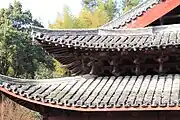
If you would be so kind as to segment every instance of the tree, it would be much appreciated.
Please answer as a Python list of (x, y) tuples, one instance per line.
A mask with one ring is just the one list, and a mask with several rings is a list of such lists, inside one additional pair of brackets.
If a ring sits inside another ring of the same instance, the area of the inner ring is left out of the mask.
[[(57, 77), (61, 76), (64, 72), (65, 71), (56, 71), (56, 64), (57, 64), (53, 58), (47, 55), (44, 51), (40, 46), (34, 45), (32, 43), (32, 39), (30, 36), (30, 32), (31, 30), (27, 28), (23, 30), (22, 26), (31, 25), (33, 25), (43, 27), (38, 21), (33, 19), (30, 11), (24, 11), (22, 10), (22, 6), (20, 2), (15, 1), (13, 4), (10, 4), (9, 8), (5, 9), (0, 9), (0, 64), (0, 74), (6, 75), (14, 77), (29, 78), (33, 79), (38, 78), (48, 78)], [(23, 119), (33, 120), (38, 119), (36, 113), (25, 108), (13, 102), (6, 97), (2, 97), (1, 92), (0, 94), (0, 98), (4, 101), (0, 101), (1, 107), (4, 108), (0, 115), (3, 120), (25, 120)]]
[(114, 17), (115, 16), (118, 14), (119, 14), (119, 9), (117, 7), (117, 2), (114, 0), (82, 0), (82, 1), (84, 8), (86, 8), (93, 13), (97, 8), (102, 9), (98, 7), (104, 6), (104, 10), (103, 8), (104, 12), (106, 12), (108, 14), (109, 18), (109, 20), (112, 20)]
[(74, 24), (74, 18), (72, 14), (71, 16), (70, 9), (69, 10), (68, 6), (64, 6), (64, 11), (62, 15), (59, 14), (57, 19), (56, 20), (55, 24), (51, 24), (49, 25), (51, 29), (52, 28), (60, 28), (58, 29), (63, 28), (68, 28), (66, 29), (70, 28), (74, 28), (75, 27)]
[(76, 17), (71, 14), (69, 8), (68, 11), (66, 7), (65, 6), (63, 15), (59, 15), (57, 18), (55, 23), (51, 24), (49, 24), (49, 27), (53, 29), (58, 28), (58, 29), (62, 29), (79, 28), (96, 28), (104, 24), (110, 20), (110, 16), (108, 16), (108, 14), (105, 9), (106, 9), (104, 5), (104, 3), (100, 2), (102, 3), (98, 5), (100, 6), (96, 8), (95, 7), (94, 12), (88, 11), (90, 10), (86, 7), (82, 9), (79, 15), (79, 16)]
[(122, 8), (123, 12), (127, 12), (129, 10), (133, 7), (138, 5), (142, 0), (122, 0), (122, 5), (123, 7)]
[(65, 9), (66, 8), (65, 6), (64, 11), (63, 15), (59, 15), (57, 18), (55, 23), (49, 24), (49, 27), (53, 29), (61, 29), (80, 28), (95, 28), (99, 27), (104, 24), (113, 19), (113, 18), (118, 16), (120, 12), (118, 11), (120, 11), (117, 6), (119, 5), (117, 4), (121, 4), (122, 8), (121, 8), (124, 13), (133, 7), (139, 4), (142, 0), (119, 0), (121, 2), (117, 2), (118, 0), (82, 0), (83, 6), (83, 8), (80, 13), (79, 16), (76, 17), (71, 14), (70, 9)]
[(51, 78), (53, 77), (53, 73), (55, 69), (54, 62), (55, 62), (53, 58), (47, 55), (46, 54), (42, 48), (36, 45), (33, 45), (32, 42), (30, 35), (30, 30), (26, 29), (25, 30), (21, 28), (21, 26), (26, 25), (30, 25), (30, 24), (43, 27), (42, 26), (38, 21), (33, 19), (30, 11), (24, 11), (22, 10), (22, 6), (20, 2), (15, 1), (13, 5), (12, 3), (7, 9), (1, 9), (0, 12), (0, 48), (1, 46), (0, 53), (0, 68), (1, 66), (0, 72), (1, 74), (8, 75), (15, 77), (28, 78)]
[(106, 12), (103, 11), (104, 8), (100, 8), (102, 9), (97, 9), (93, 12), (95, 13), (92, 13), (86, 9), (83, 9), (80, 14), (78, 18), (79, 23), (77, 23), (78, 27), (79, 28), (96, 28), (104, 24), (109, 21), (109, 18)]

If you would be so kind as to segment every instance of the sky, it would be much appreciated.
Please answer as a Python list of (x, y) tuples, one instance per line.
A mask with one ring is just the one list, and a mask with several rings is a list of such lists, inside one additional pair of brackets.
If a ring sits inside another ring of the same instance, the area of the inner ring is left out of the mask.
[[(34, 18), (35, 18), (39, 20), (47, 27), (49, 22), (51, 23), (54, 22), (58, 14), (59, 13), (63, 13), (63, 9), (64, 5), (67, 5), (71, 10), (72, 14), (76, 15), (80, 12), (81, 8), (81, 0), (18, 0), (22, 3), (24, 11), (25, 10), (30, 10), (32, 13)], [(0, 8), (6, 8), (8, 7), (11, 2), (12, 4), (14, 0), (0, 0)]]

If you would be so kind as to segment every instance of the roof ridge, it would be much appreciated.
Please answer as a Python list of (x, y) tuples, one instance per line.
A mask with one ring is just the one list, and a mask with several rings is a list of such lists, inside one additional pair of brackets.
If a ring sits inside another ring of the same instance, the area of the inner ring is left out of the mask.
[(98, 34), (101, 35), (147, 35), (145, 34), (149, 35), (150, 33), (150, 35), (154, 33), (163, 32), (178, 31), (180, 31), (180, 24), (174, 24), (170, 25), (157, 26), (153, 26), (142, 28), (129, 28), (113, 29), (103, 28), (99, 28)]
[(20, 83), (51, 83), (62, 82), (74, 80), (82, 79), (85, 78), (81, 76), (67, 77), (56, 78), (46, 79), (27, 79), (17, 78), (11, 77), (4, 75), (0, 74), (0, 81), (11, 83), (17, 82)]
[(31, 26), (32, 29), (35, 29), (41, 31), (48, 31), (46, 30), (51, 31), (87, 31), (96, 30), (99, 28), (80, 28), (66, 29), (58, 29), (44, 28), (35, 26)]
[(98, 30), (97, 28), (93, 28), (83, 29), (55, 29), (43, 28), (34, 26), (30, 27), (32, 28), (32, 34), (35, 30), (35, 32), (40, 32), (51, 33), (53, 36), (53, 34), (56, 35), (67, 35), (72, 34), (70, 35), (74, 34), (78, 34), (81, 35), (82, 33), (85, 34), (97, 34)]
[(43, 33), (48, 34), (46, 33), (53, 35), (137, 35), (148, 34), (152, 34), (158, 32), (175, 31), (180, 31), (180, 24), (173, 24), (171, 25), (156, 26), (152, 26), (143, 28), (125, 28), (117, 29), (105, 28), (89, 29), (85, 30), (87, 29), (57, 29), (55, 30), (46, 28), (34, 27), (33, 25), (32, 30), (32, 34), (33, 36), (34, 32), (39, 33)]

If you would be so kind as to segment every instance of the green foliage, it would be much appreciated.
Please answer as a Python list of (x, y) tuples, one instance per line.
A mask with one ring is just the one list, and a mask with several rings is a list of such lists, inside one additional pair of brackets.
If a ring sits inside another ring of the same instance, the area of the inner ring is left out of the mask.
[(123, 11), (126, 12), (135, 6), (136, 6), (142, 1), (140, 0), (122, 0)]
[[(143, 0), (82, 0), (83, 4), (83, 8), (80, 13), (79, 16), (76, 17), (71, 14), (70, 9), (67, 9), (67, 7), (64, 8), (64, 12), (63, 15), (59, 15), (56, 20), (55, 23), (51, 24), (49, 24), (49, 27), (53, 29), (57, 28), (60, 29), (80, 28), (95, 28), (99, 27), (104, 24), (113, 19), (114, 17), (119, 15), (119, 11), (117, 3), (120, 3), (122, 7), (123, 12), (126, 12), (133, 7), (139, 4)], [(121, 2), (116, 2), (119, 1)]]
[(78, 23), (76, 23), (77, 27), (78, 28), (96, 28), (104, 24), (109, 21), (109, 18), (106, 12), (103, 11), (103, 8), (99, 9), (97, 9), (93, 12), (95, 13), (92, 13), (86, 9), (83, 9), (80, 14), (78, 18), (77, 17)]
[(54, 59), (55, 72), (54, 70), (53, 75), (53, 77), (57, 77), (62, 76), (71, 75), (67, 73), (69, 71), (65, 69), (62, 69), (61, 65), (62, 66), (58, 61)]
[(115, 0), (82, 0), (84, 7), (88, 9), (89, 11), (94, 12), (94, 10), (97, 10), (95, 9), (100, 8), (100, 10), (103, 5), (104, 9), (104, 13), (105, 11), (108, 15), (110, 20), (112, 20), (114, 16), (118, 13), (119, 13), (118, 9), (117, 8), (117, 4)]
[(15, 1), (13, 5), (10, 5), (8, 9), (1, 9), (0, 12), (0, 64), (0, 73), (5, 75), (9, 75), (14, 77), (29, 78), (46, 78), (53, 77), (53, 73), (55, 69), (54, 63), (54, 59), (47, 55), (45, 53), (39, 46), (35, 45), (32, 44), (32, 39), (31, 41), (30, 33), (27, 31), (21, 31), (14, 27), (16, 23), (20, 23), (21, 25), (28, 24), (32, 24), (38, 26), (43, 26), (36, 20), (32, 20), (32, 15), (30, 11), (22, 11), (22, 5), (18, 2)]
[(105, 10), (106, 10), (108, 15), (111, 21), (114, 17), (115, 16), (118, 14), (119, 14), (119, 9), (117, 7), (117, 3), (115, 2), (112, 1), (114, 0), (108, 0), (107, 4), (105, 4)]
[[(110, 1), (106, 6), (105, 3), (101, 1), (101, 2), (99, 1), (98, 7), (95, 8), (93, 12), (91, 11), (86, 7), (83, 8), (80, 13), (78, 17), (75, 17), (71, 14), (69, 8), (68, 10), (66, 6), (64, 9), (64, 11), (63, 15), (59, 15), (55, 23), (51, 24), (49, 24), (49, 27), (53, 29), (57, 28), (60, 29), (80, 28), (96, 28), (104, 24), (110, 20), (112, 19), (113, 15), (113, 10), (109, 8), (114, 6), (111, 4), (111, 0), (108, 1)], [(109, 9), (107, 10), (112, 12), (106, 12), (106, 9)]]
[(50, 28), (68, 28), (66, 29), (70, 28), (74, 28), (74, 18), (72, 14), (71, 16), (70, 10), (67, 5), (66, 7), (65, 5), (63, 15), (59, 15), (57, 19), (56, 20), (55, 24), (50, 24)]

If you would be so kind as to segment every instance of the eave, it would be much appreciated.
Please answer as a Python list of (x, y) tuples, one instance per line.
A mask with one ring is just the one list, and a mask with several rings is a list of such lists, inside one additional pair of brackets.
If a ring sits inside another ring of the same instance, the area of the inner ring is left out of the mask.
[[(4, 76), (1, 75), (2, 82), (0, 85), (0, 91), (1, 91), (20, 100), (32, 103), (50, 107), (68, 110), (83, 111), (121, 111), (141, 111), (164, 110), (180, 110), (179, 103), (180, 75), (178, 74), (174, 75), (170, 74), (168, 75), (152, 75), (130, 76), (125, 76), (113, 77), (115, 76), (108, 77), (82, 76), (74, 77), (60, 78), (51, 82), (51, 80), (33, 80), (35, 81), (17, 79)], [(27, 85), (30, 88), (24, 89)], [(51, 88), (54, 87), (54, 89)]]
[[(179, 44), (180, 34), (179, 24), (174, 24), (176, 25), (167, 25), (154, 27), (140, 28), (131, 28), (115, 30), (111, 29), (103, 29), (83, 30), (79, 29), (73, 30), (53, 30), (41, 28), (37, 28), (33, 30), (33, 32), (32, 37), (40, 42), (44, 43), (45, 42), (54, 46), (58, 46), (60, 48), (68, 48), (79, 49), (99, 51), (140, 51), (145, 49), (158, 48), (161, 46), (162, 48), (166, 48), (166, 46), (178, 46)], [(170, 34), (172, 33), (174, 35), (164, 36), (164, 34)], [(163, 40), (163, 37), (165, 37), (169, 40), (165, 41)]]
[[(99, 61), (98, 65), (101, 65), (101, 61), (105, 60), (107, 61), (112, 60), (116, 61), (117, 58), (119, 61), (129, 56), (129, 60), (134, 64), (131, 67), (127, 65), (127, 67), (131, 72), (135, 65), (133, 60), (146, 58), (142, 56), (151, 56), (152, 61), (156, 64), (156, 60), (155, 62), (154, 59), (158, 58), (162, 55), (167, 56), (175, 54), (179, 54), (180, 38), (180, 28), (179, 30), (180, 25), (172, 25), (153, 27), (144, 28), (126, 29), (113, 30), (109, 29), (105, 29), (83, 30), (79, 29), (75, 30), (52, 30), (41, 28), (36, 28), (33, 32), (33, 36), (34, 40), (38, 41), (40, 45), (45, 51), (51, 55), (66, 67), (68, 68), (73, 75), (91, 74), (95, 73), (95, 67), (97, 63), (93, 63), (94, 60)], [(107, 69), (112, 70), (115, 66), (110, 64)], [(156, 56), (152, 57), (152, 53), (156, 53)], [(170, 66), (168, 64), (166, 67)], [(157, 67), (156, 65), (153, 67)], [(102, 66), (98, 66), (101, 68)], [(122, 67), (126, 68), (125, 66)]]

